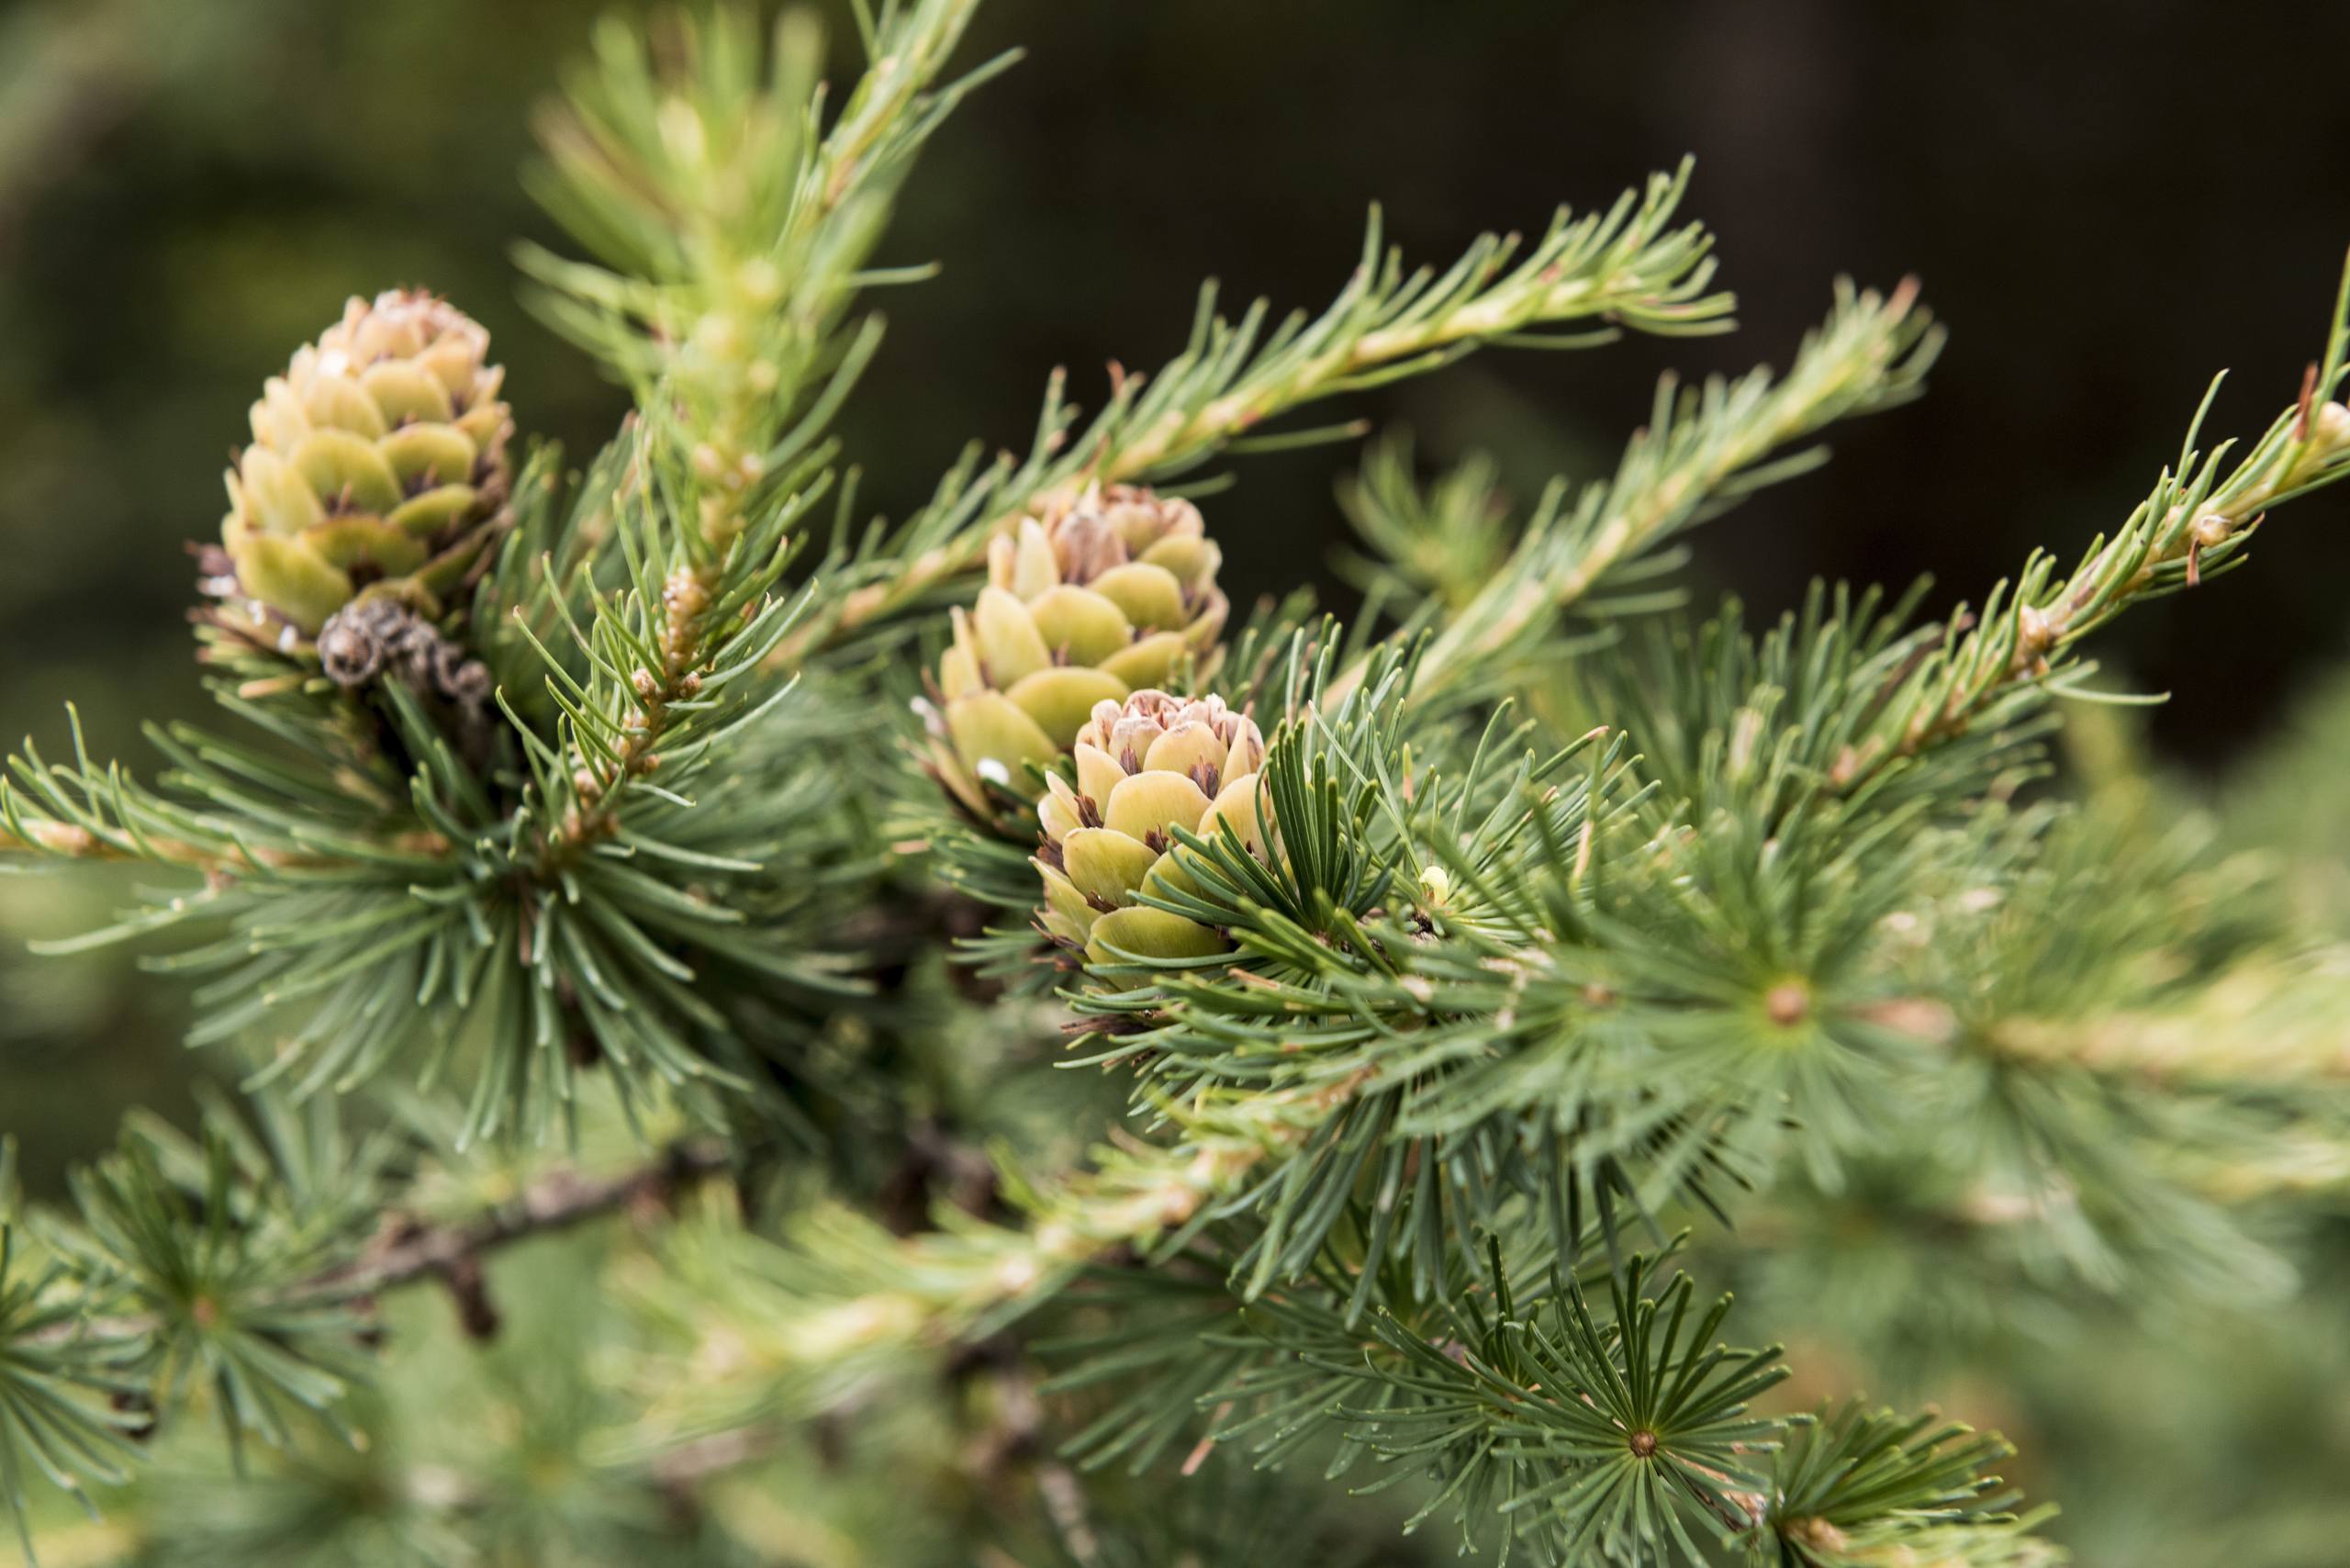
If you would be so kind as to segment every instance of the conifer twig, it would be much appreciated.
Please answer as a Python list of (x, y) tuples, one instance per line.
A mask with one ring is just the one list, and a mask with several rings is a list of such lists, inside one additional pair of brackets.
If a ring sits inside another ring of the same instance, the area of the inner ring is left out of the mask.
[(2310, 364), (2295, 399), (2231, 467), (2232, 440), (2205, 454), (2196, 445), (2223, 378), (2215, 376), (2191, 420), (2177, 460), (2113, 535), (2094, 540), (2070, 572), (2059, 574), (2055, 556), (2035, 550), (2012, 585), (1995, 584), (1978, 618), (1954, 617), (1940, 647), (1918, 665), (1888, 705), (1880, 729), (1837, 764), (1832, 782), (1852, 790), (1896, 761), (1918, 756), (1994, 718), (2022, 689), (2049, 682), (2068, 649), (2115, 616), (2147, 599), (2200, 585), (2204, 578), (2242, 560), (2244, 545), (2271, 509), (2350, 475), (2350, 410), (2339, 399), (2350, 373), (2350, 269), (2345, 269), (2322, 364)]
[[(1732, 383), (1718, 378), (1686, 391), (1670, 375), (1658, 387), (1651, 423), (1633, 436), (1613, 477), (1586, 486), (1569, 507), (1564, 482), (1554, 484), (1508, 555), (1466, 603), (1447, 609), (1415, 671), (1414, 696), (1423, 701), (1535, 635), (1562, 611), (1583, 602), (1604, 580), (1674, 535), (1770, 482), (1813, 466), (1814, 453), (1766, 462), (1774, 454), (1836, 421), (1895, 406), (1917, 396), (1943, 336), (1918, 307), (1919, 285), (1913, 277), (1886, 295), (1840, 286), (1835, 310), (1804, 342), (1783, 378), (1761, 368)], [(1371, 663), (1367, 653), (1334, 679), (1325, 698), (1338, 701), (1354, 690)]]
[[(1521, 256), (1519, 236), (1483, 236), (1440, 278), (1432, 268), (1404, 274), (1399, 253), (1383, 251), (1375, 211), (1360, 262), (1330, 308), (1312, 322), (1297, 312), (1259, 345), (1268, 307), (1259, 300), (1237, 325), (1213, 315), (1214, 289), (1204, 292), (1191, 346), (1153, 378), (1114, 369), (1112, 402), (1081, 435), (1071, 435), (1072, 410), (1062, 400), (1065, 372), (1054, 373), (1036, 447), (1023, 464), (1007, 455), (984, 481), (947, 497), (945, 510), (966, 513), (943, 536), (889, 564), (884, 580), (859, 585), (777, 651), (787, 666), (910, 606), (983, 559), (989, 540), (1024, 517), (1064, 504), (1090, 486), (1144, 481), (1198, 465), (1270, 419), (1310, 402), (1433, 369), (1490, 342), (1571, 348), (1611, 340), (1615, 323), (1665, 335), (1714, 331), (1726, 326), (1732, 297), (1711, 292), (1710, 236), (1698, 225), (1669, 226), (1691, 173), (1686, 162), (1673, 175), (1655, 174), (1642, 193), (1628, 193), (1609, 210), (1572, 220), (1563, 207), (1539, 242)], [(1577, 336), (1531, 337), (1528, 329), (1591, 319), (1611, 323), (1610, 330)], [(918, 540), (930, 532), (919, 515), (905, 532)]]
[[(664, 1198), (729, 1168), (727, 1146), (712, 1138), (677, 1142), (654, 1159), (604, 1176), (592, 1176), (565, 1167), (535, 1179), (512, 1199), (459, 1222), (402, 1229), (359, 1257), (323, 1271), (285, 1294), (284, 1305), (361, 1299), (462, 1269), (507, 1246), (553, 1233), (630, 1208), (647, 1199)], [(34, 1333), (18, 1343), (58, 1344), (83, 1338), (133, 1341), (158, 1331), (159, 1319), (134, 1316), (68, 1319)]]

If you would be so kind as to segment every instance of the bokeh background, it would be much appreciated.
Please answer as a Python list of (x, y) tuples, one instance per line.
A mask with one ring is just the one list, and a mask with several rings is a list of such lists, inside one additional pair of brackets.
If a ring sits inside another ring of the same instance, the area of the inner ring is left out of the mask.
[[(1023, 442), (1052, 366), (1097, 396), (1107, 359), (1147, 366), (1180, 347), (1200, 279), (1220, 275), (1228, 299), (1318, 306), (1350, 267), (1370, 202), (1412, 256), (1446, 261), (1481, 228), (1539, 227), (1555, 202), (1596, 203), (1690, 151), (1699, 160), (1689, 211), (1715, 226), (1744, 329), (1729, 340), (1631, 343), (1595, 354), (1491, 354), (1361, 402), (1360, 411), (1410, 425), (1430, 465), (1490, 447), (1529, 498), (1551, 473), (1603, 474), (1658, 374), (1783, 363), (1841, 272), (1882, 286), (1915, 272), (1954, 335), (1926, 401), (1842, 431), (1827, 471), (1765, 495), (1704, 535), (1697, 577), (1774, 614), (1815, 575), (1897, 581), (1932, 572), (1939, 601), (1975, 596), (2037, 543), (2076, 549), (2122, 516), (2169, 457), (2210, 373), (2233, 366), (2214, 428), (2257, 430), (2317, 354), (2350, 233), (2350, 6), (2258, 0), (2041, 0), (2032, 6), (1830, 0), (990, 0), (971, 53), (1021, 42), (1030, 60), (972, 103), (932, 151), (901, 216), (890, 260), (944, 262), (945, 276), (887, 299), (892, 331), (845, 429), (875, 506), (901, 512), (970, 439)], [(193, 573), (184, 544), (217, 530), (222, 467), (261, 381), (354, 293), (412, 283), (441, 289), (490, 325), (523, 425), (585, 453), (609, 431), (623, 399), (520, 308), (507, 252), (517, 236), (551, 237), (519, 183), (532, 108), (583, 45), (598, 0), (0, 0), (0, 734), (64, 750), (70, 697), (97, 753), (144, 757), (137, 728), (198, 710), (185, 617)], [(2272, 1351), (2207, 1367), (2156, 1345), (2116, 1379), (2065, 1364), (2036, 1424), (2089, 1540), (2145, 1540), (2145, 1475), (2163, 1473), (2210, 1520), (2350, 1449), (2350, 1407), (2311, 1387), (2307, 1349), (2279, 1340)], [(2207, 778), (2253, 753), (2304, 690), (2350, 654), (2350, 493), (2299, 505), (2226, 585), (2138, 611), (2100, 650), (2132, 683), (2174, 694), (2150, 732), (2168, 765)], [(178, 998), (115, 958), (27, 963), (22, 938), (84, 926), (123, 891), (101, 879), (0, 879), (0, 1126), (19, 1134), (36, 1187), (108, 1138), (124, 1103), (185, 1104)], [(1239, 595), (1312, 578), (1346, 603), (1325, 562), (1345, 530), (1331, 497), (1343, 450), (1253, 459), (1213, 510)], [(2132, 1416), (2156, 1376), (2189, 1404), (2234, 1384), (2211, 1443), (2172, 1450)], [(2237, 1562), (2322, 1563), (2289, 1543)], [(2322, 1479), (2296, 1494), (2323, 1514)]]

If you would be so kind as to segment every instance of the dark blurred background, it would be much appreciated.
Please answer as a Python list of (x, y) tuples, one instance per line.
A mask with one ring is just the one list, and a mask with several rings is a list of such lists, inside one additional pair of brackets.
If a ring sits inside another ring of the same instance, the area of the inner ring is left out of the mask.
[[(847, 429), (874, 504), (902, 510), (970, 436), (1023, 441), (1052, 365), (1097, 396), (1106, 359), (1149, 365), (1180, 345), (1199, 279), (1220, 274), (1229, 299), (1319, 305), (1344, 277), (1373, 199), (1410, 255), (1442, 262), (1483, 227), (1539, 227), (1554, 202), (1595, 203), (1691, 151), (1700, 161), (1689, 210), (1715, 226), (1745, 330), (1724, 341), (1633, 343), (1595, 354), (1490, 354), (1363, 402), (1362, 411), (1410, 424), (1431, 464), (1489, 445), (1529, 497), (1551, 472), (1602, 473), (1659, 371), (1783, 363), (1840, 272), (1885, 286), (1914, 271), (1955, 333), (1928, 401), (1845, 431), (1827, 472), (1765, 496), (1705, 535), (1699, 574), (1775, 612), (1815, 574), (1895, 580), (1933, 571), (1942, 598), (1976, 595), (2037, 542), (2075, 549), (2123, 515), (2169, 456), (2210, 372), (2235, 367), (2216, 428), (2257, 430), (2319, 349), (2350, 228), (2350, 6), (2147, 1), (1907, 6), (1805, 0), (1576, 5), (1398, 0), (991, 0), (969, 54), (1023, 42), (1030, 61), (979, 96), (934, 148), (901, 218), (891, 260), (942, 259), (946, 276), (887, 298), (893, 330)], [(601, 6), (572, 0), (69, 0), (0, 7), (0, 732), (64, 746), (63, 701), (79, 702), (95, 749), (145, 761), (137, 723), (195, 711), (185, 543), (217, 529), (220, 471), (260, 383), (351, 294), (411, 282), (441, 289), (490, 324), (522, 423), (585, 453), (610, 430), (622, 399), (518, 307), (508, 245), (550, 233), (517, 183), (532, 114)], [(2350, 495), (2307, 502), (2281, 520), (2246, 575), (2134, 615), (2103, 650), (2140, 685), (2176, 693), (2154, 734), (2174, 759), (2208, 768), (2264, 730), (2304, 676), (2350, 652), (2341, 607), (2350, 556)], [(6, 969), (0, 1003), (0, 1122), (29, 1135), (36, 1174), (104, 1134), (118, 1100), (165, 1092), (174, 997), (99, 967)], [(1239, 595), (1316, 577), (1340, 529), (1330, 484), (1348, 454), (1323, 449), (1254, 461), (1212, 510)], [(45, 880), (0, 886), (12, 932), (70, 927), (111, 894)]]

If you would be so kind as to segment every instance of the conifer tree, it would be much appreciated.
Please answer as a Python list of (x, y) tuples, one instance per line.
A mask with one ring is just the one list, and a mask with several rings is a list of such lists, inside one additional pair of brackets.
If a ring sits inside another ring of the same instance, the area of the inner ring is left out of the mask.
[[(1343, 488), (1365, 600), (1343, 622), (1304, 596), (1235, 606), (1219, 575), (1217, 480), (1256, 451), (1358, 440), (1348, 394), (1491, 353), (1729, 330), (1685, 165), (1603, 205), (1424, 265), (1371, 232), (1326, 308), (1225, 314), (1204, 290), (1184, 350), (1080, 409), (1057, 374), (1024, 451), (969, 450), (909, 517), (871, 517), (834, 422), (883, 341), (875, 292), (923, 278), (884, 244), (893, 196), (963, 99), (1012, 61), (960, 58), (976, 0), (857, 9), (863, 74), (828, 92), (817, 25), (731, 12), (600, 27), (528, 175), (572, 247), (520, 255), (534, 307), (633, 397), (633, 413), (581, 462), (534, 441), (464, 303), (399, 289), (352, 303), (260, 390), (203, 570), (196, 649), (220, 717), (150, 732), (158, 767), (24, 745), (0, 788), (0, 839), (20, 869), (137, 862), (139, 903), (58, 951), (130, 950), (196, 1000), (193, 1036), (240, 1084), (188, 1128), (139, 1114), (55, 1206), (22, 1203), (0, 1166), (0, 1506), (27, 1558), (51, 1563), (1409, 1564), (1473, 1550), (1501, 1562), (2018, 1568), (2064, 1560), (2048, 1506), (2007, 1484), (2002, 1439), (1836, 1378), (1861, 1366), (1921, 1390), (2028, 1318), (2222, 1309), (2281, 1291), (2350, 1174), (2342, 889), (2263, 868), (2125, 758), (2086, 643), (2111, 617), (2232, 573), (2284, 507), (2350, 473), (2350, 295), (2265, 431), (2215, 440), (2195, 409), (2175, 465), (1964, 607), (1828, 583), (1773, 622), (1693, 605), (1678, 577), (1697, 528), (1819, 462), (1824, 431), (1917, 398), (1942, 340), (1916, 287), (1843, 285), (1784, 369), (1661, 386), (1617, 466), (1512, 506), (1485, 459), (1427, 482), (1398, 438), (1373, 441)], [(2064, 712), (2088, 788), (2048, 782)]]

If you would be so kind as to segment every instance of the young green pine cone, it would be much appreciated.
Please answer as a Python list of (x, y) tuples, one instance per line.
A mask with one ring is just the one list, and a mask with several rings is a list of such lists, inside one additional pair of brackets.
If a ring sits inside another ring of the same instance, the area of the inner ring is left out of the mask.
[(1230, 946), (1222, 933), (1181, 915), (1135, 902), (1139, 890), (1192, 891), (1172, 830), (1178, 827), (1213, 839), (1227, 822), (1253, 854), (1266, 852), (1257, 790), (1266, 745), (1256, 722), (1214, 696), (1189, 700), (1146, 689), (1122, 701), (1102, 700), (1074, 739), (1076, 788), (1055, 773), (1039, 810), (1045, 842), (1035, 860), (1046, 888), (1038, 925), (1049, 936), (1096, 962), (1117, 961), (1113, 950), (1169, 960), (1215, 954)]
[(934, 758), (947, 787), (982, 815), (993, 815), (982, 780), (1014, 785), (1027, 762), (1048, 763), (1065, 753), (1096, 705), (1162, 681), (1186, 655), (1207, 656), (1221, 633), (1229, 607), (1215, 580), (1221, 555), (1194, 505), (1126, 486), (1088, 493), (1044, 519), (1023, 519), (1014, 533), (991, 542), (988, 582), (972, 609), (953, 612), (953, 642), (937, 669), (946, 734)]
[(429, 590), (445, 589), (462, 574), (485, 540), (509, 487), (509, 409), (498, 397), (504, 372), (487, 361), (487, 331), (454, 307), (422, 292), (390, 290), (369, 304), (354, 297), (339, 322), (295, 353), (284, 376), (271, 378), (250, 413), (253, 440), (226, 476), (230, 503), (222, 536), (237, 577), (233, 595), (259, 606), (259, 620), (314, 636), (329, 617), (373, 583), (404, 580)]

